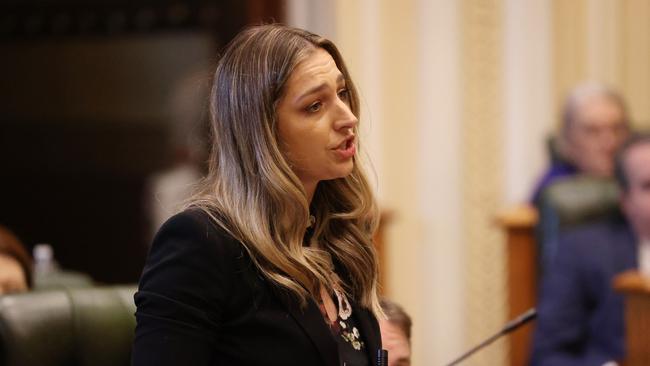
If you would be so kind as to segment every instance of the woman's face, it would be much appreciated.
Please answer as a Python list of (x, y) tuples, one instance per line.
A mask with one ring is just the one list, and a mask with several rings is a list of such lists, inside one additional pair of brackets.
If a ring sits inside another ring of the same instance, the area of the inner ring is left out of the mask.
[(308, 193), (312, 193), (319, 181), (344, 177), (351, 173), (354, 165), (354, 157), (356, 150), (354, 128), (358, 122), (356, 116), (351, 112), (345, 80), (329, 53), (319, 48), (299, 64), (288, 79), (284, 94), (277, 105), (278, 125), (281, 148), (289, 161), (295, 174), (299, 177)]

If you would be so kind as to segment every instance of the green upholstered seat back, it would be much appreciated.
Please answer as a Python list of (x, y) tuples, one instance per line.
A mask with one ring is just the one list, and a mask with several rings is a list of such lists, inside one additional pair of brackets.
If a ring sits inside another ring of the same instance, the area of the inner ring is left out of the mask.
[(136, 286), (119, 286), (115, 287), (66, 289), (0, 296), (0, 365), (12, 366), (129, 366), (130, 357), (135, 324), (133, 296)]
[(578, 175), (561, 179), (552, 183), (542, 191), (538, 204), (539, 220), (536, 230), (536, 235), (538, 246), (539, 269), (542, 273), (554, 260), (559, 248), (559, 237), (563, 231), (596, 221), (619, 215), (619, 190), (614, 180)]
[(558, 221), (561, 229), (573, 227), (608, 216), (616, 212), (618, 208), (619, 190), (614, 180), (584, 176), (576, 176), (556, 181), (552, 184), (543, 192), (542, 199), (552, 210), (554, 214), (558, 215)]
[(78, 272), (66, 270), (57, 270), (46, 274), (34, 273), (34, 279), (33, 290), (41, 291), (46, 290), (51, 290), (69, 288), (78, 288), (93, 287), (94, 283), (91, 277), (86, 274)]

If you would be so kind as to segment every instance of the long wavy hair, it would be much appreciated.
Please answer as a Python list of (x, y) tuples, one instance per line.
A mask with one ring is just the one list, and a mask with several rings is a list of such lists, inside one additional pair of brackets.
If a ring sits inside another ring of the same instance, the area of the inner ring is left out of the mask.
[[(189, 202), (189, 206), (201, 208), (220, 226), (242, 243), (260, 272), (269, 280), (297, 296), (303, 306), (309, 297), (317, 298), (321, 285), (331, 290), (337, 285), (360, 304), (378, 314), (382, 314), (377, 295), (378, 261), (371, 238), (378, 221), (377, 204), (359, 158), (355, 157), (353, 170), (347, 177), (319, 182), (310, 205), (302, 184), (292, 169), (280, 146), (276, 108), (285, 90), (287, 81), (297, 65), (319, 48), (329, 52), (343, 76), (350, 94), (349, 103), (352, 112), (359, 117), (359, 101), (357, 92), (339, 52), (331, 41), (306, 31), (280, 25), (264, 25), (247, 29), (238, 35), (226, 48), (217, 66), (210, 98), (211, 123), (213, 140), (208, 173)], [(314, 216), (313, 233), (307, 246), (304, 242), (306, 230), (310, 225), (310, 215)], [(343, 274), (340, 284), (332, 272), (335, 265)]]

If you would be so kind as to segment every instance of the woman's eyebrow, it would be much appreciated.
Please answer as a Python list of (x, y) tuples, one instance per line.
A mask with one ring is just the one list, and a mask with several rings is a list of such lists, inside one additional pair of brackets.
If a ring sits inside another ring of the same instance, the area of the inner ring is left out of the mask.
[[(326, 88), (327, 87), (327, 83), (326, 82), (322, 82), (322, 83), (313, 87), (309, 89), (304, 93), (299, 96), (296, 100), (296, 103), (298, 103), (303, 99), (308, 96), (319, 92)], [(345, 82), (345, 80), (344, 76), (340, 73), (339, 73), (336, 81), (337, 85), (343, 82)]]

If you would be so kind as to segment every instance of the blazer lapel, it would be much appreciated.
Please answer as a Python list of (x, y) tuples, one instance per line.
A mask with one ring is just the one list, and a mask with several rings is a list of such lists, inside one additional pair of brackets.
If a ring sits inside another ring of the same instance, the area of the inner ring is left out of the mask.
[(353, 314), (360, 328), (362, 336), (365, 341), (367, 355), (371, 365), (376, 364), (377, 355), (378, 351), (382, 349), (379, 324), (375, 316), (368, 310), (355, 304), (352, 305), (353, 310)]
[(300, 308), (300, 304), (288, 294), (276, 288), (273, 292), (289, 313), (309, 337), (318, 350), (326, 366), (340, 366), (340, 362), (337, 343), (334, 339), (330, 330), (327, 326), (317, 305), (313, 300), (309, 299), (307, 306), (303, 309)]

